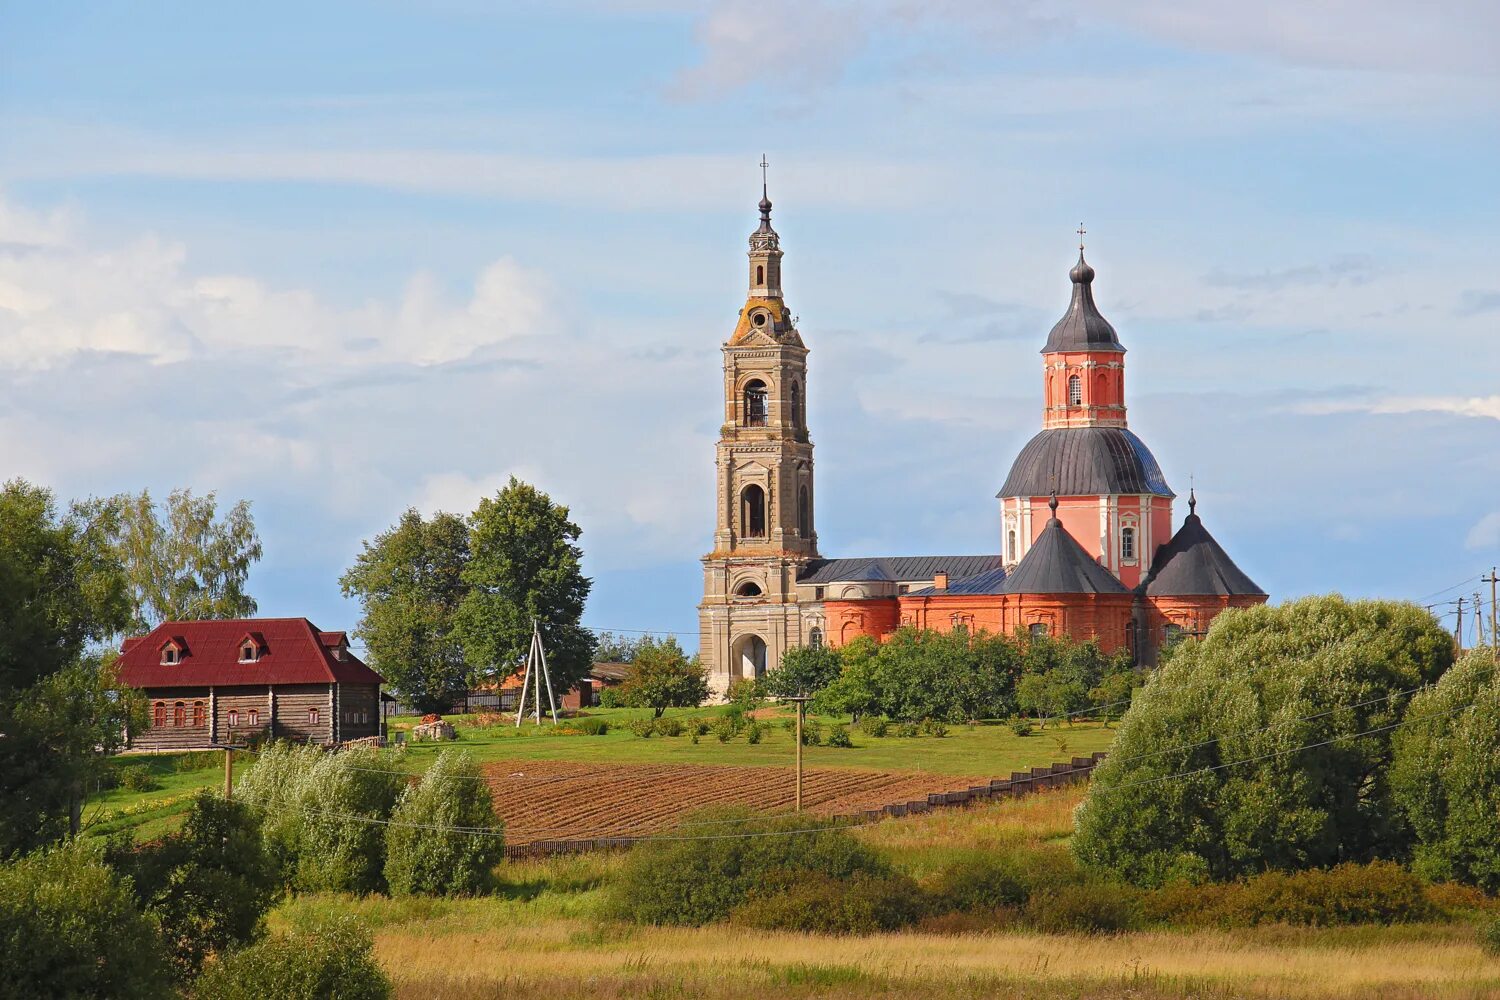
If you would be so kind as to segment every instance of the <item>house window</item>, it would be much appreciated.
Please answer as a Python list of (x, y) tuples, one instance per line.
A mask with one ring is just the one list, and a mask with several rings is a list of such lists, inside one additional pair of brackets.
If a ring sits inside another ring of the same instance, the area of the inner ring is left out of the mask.
[(256, 647), (252, 644), (247, 643), (241, 648), (240, 655), (240, 662), (245, 663), (251, 663), (257, 661), (257, 652)]
[(1127, 526), (1121, 529), (1121, 558), (1126, 561), (1134, 561), (1136, 557), (1136, 528)]
[(186, 726), (186, 705), (182, 702), (178, 702), (174, 704), (173, 713), (173, 726), (180, 728)]
[(257, 727), (259, 724), (259, 715), (258, 710), (252, 709), (247, 712), (248, 718), (248, 724), (252, 727)]
[(898, 595), (906, 595), (910, 593), (910, 584), (899, 584), (897, 588)]
[(192, 709), (192, 725), (196, 728), (202, 728), (205, 724), (205, 705), (201, 702), (194, 702)]
[(177, 651), (175, 647), (169, 646), (163, 649), (161, 662), (164, 664), (175, 664), (177, 661)]
[(229, 727), (233, 728), (239, 726), (239, 712), (235, 709), (229, 709), (227, 716)]
[(817, 627), (813, 627), (809, 634), (809, 647), (813, 649), (820, 649), (823, 645), (823, 633), (821, 629)]
[(748, 426), (765, 426), (768, 421), (769, 406), (767, 389), (765, 383), (757, 378), (747, 383), (744, 389), (744, 401), (745, 421)]
[(154, 726), (159, 728), (165, 726), (166, 722), (166, 705), (162, 702), (156, 702), (154, 706), (153, 717), (153, 722)]
[(814, 599), (817, 601), (823, 601), (825, 598), (826, 587), (818, 586), (814, 588)]
[(1068, 406), (1079, 406), (1082, 402), (1081, 378), (1077, 375), (1070, 375), (1068, 378)]
[(319, 724), (320, 712), (318, 708), (309, 708), (307, 715), (308, 725), (315, 725)]
[(1048, 636), (1049, 632), (1049, 628), (1046, 623), (1038, 622), (1030, 625), (1029, 629), (1029, 633), (1032, 638), (1044, 638)]
[(742, 492), (741, 526), (745, 537), (754, 538), (761, 538), (766, 536), (766, 514), (765, 491), (758, 485), (751, 484)]

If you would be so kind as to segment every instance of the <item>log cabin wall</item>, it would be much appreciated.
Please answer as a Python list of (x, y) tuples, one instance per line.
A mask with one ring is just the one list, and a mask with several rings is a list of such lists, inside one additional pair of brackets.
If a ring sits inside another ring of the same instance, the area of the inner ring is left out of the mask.
[(333, 684), (308, 684), (304, 685), (279, 685), (275, 687), (276, 699), (274, 721), (276, 738), (300, 743), (309, 742), (321, 744), (333, 742), (332, 692)]
[(271, 688), (264, 686), (248, 687), (215, 687), (216, 728), (221, 741), (238, 745), (253, 737), (266, 738), (271, 737), (272, 708)]
[(339, 735), (341, 740), (352, 740), (379, 735), (379, 716), (378, 685), (340, 684), (338, 688), (339, 716)]
[(158, 688), (146, 690), (148, 722), (145, 731), (130, 734), (129, 745), (131, 749), (148, 750), (183, 750), (207, 748), (212, 745), (209, 715), (210, 692), (208, 688)]

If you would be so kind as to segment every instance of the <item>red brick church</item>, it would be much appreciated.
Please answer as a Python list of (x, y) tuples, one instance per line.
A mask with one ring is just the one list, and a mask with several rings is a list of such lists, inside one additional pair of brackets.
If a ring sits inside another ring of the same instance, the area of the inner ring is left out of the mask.
[(817, 544), (812, 442), (806, 420), (808, 349), (781, 292), (783, 250), (770, 220), (771, 203), (763, 191), (760, 226), (750, 236), (749, 294), (724, 352), (725, 421), (717, 448), (718, 483), (714, 550), (704, 557), (705, 585), (700, 611), (700, 653), (720, 694), (736, 679), (764, 674), (788, 648), (826, 643), (838, 647), (863, 634), (880, 639), (903, 625), (934, 629), (1067, 635), (1097, 639), (1107, 650), (1129, 648), (1139, 662), (1153, 663), (1161, 647), (1179, 635), (1201, 633), (1221, 610), (1265, 603), (1267, 594), (1239, 569), (1204, 526), (1190, 490), (1187, 518), (1173, 532), (1173, 493), (1147, 445), (1126, 426), (1124, 345), (1093, 299), (1094, 270), (1081, 253), (1070, 273), (1071, 302), (1043, 345), (1043, 429), (1022, 448), (1000, 490), (1002, 551), (998, 555), (823, 558)]

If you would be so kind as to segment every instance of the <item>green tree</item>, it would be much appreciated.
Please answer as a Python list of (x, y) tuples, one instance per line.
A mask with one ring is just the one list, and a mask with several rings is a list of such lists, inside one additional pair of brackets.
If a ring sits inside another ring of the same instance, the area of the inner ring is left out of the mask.
[(838, 649), (841, 666), (840, 674), (818, 694), (812, 705), (816, 711), (832, 714), (848, 713), (856, 718), (881, 712), (881, 699), (876, 683), (876, 672), (879, 644), (870, 636), (860, 635)]
[(553, 683), (559, 691), (569, 690), (589, 673), (596, 640), (580, 623), (592, 582), (581, 573), (580, 528), (569, 519), (569, 510), (534, 487), (513, 477), (494, 498), (485, 498), (469, 519), (471, 556), (461, 575), (468, 589), (457, 615), (457, 626), (471, 667), (497, 680), (518, 671), (530, 646), (534, 620), (539, 623)]
[(790, 697), (804, 694), (813, 695), (827, 687), (839, 676), (842, 667), (838, 651), (826, 646), (813, 647), (799, 647), (787, 650), (783, 655), (779, 668), (769, 673), (765, 679), (765, 692), (774, 697)]
[(124, 629), (130, 615), (123, 574), (109, 541), (114, 527), (110, 510), (77, 506), (60, 516), (49, 490), (16, 480), (0, 488), (0, 803), (0, 857), (44, 845), (66, 832), (72, 812), (86, 790), (96, 785), (108, 769), (108, 756), (122, 746), (127, 726), (144, 726), (144, 707), (139, 697), (120, 689), (109, 666), (90, 649)]
[(469, 558), (469, 529), (461, 517), (439, 512), (426, 521), (416, 509), (407, 509), (394, 527), (365, 542), (355, 563), (340, 580), (344, 595), (359, 597), (363, 614), (355, 634), (367, 644), (374, 666), (399, 691), (423, 712), (441, 710), (451, 699), (452, 694), (467, 687), (468, 671), (463, 644), (456, 631), (457, 612), (469, 590), (462, 575)]
[(263, 554), (248, 500), (239, 500), (220, 516), (215, 493), (195, 497), (189, 489), (178, 489), (169, 494), (166, 505), (159, 507), (146, 490), (92, 503), (115, 512), (113, 545), (126, 573), (132, 612), (132, 628), (143, 633), (163, 621), (240, 618), (254, 616), (258, 605), (245, 589), (250, 568)]
[(385, 874), (392, 895), (430, 894), (437, 895), (473, 894), (490, 886), (493, 868), (505, 857), (502, 830), (494, 812), (490, 789), (480, 769), (463, 754), (445, 750), (415, 784), (405, 788), (387, 827)]
[(191, 994), (195, 1000), (386, 1000), (393, 995), (392, 984), (374, 957), (372, 938), (354, 916), (321, 914), (287, 931), (274, 934), (209, 966), (193, 985)]
[(1500, 670), (1493, 648), (1471, 650), (1430, 689), (1414, 698), (1402, 729), (1394, 733), (1395, 757), (1391, 775), (1395, 794), (1415, 835), (1414, 867), (1419, 874), (1434, 881), (1456, 881), (1474, 885), (1492, 894), (1500, 891), (1500, 745)]
[(708, 697), (707, 676), (697, 657), (688, 658), (674, 637), (669, 636), (662, 640), (651, 639), (640, 644), (620, 689), (625, 705), (652, 708), (659, 719), (668, 707), (697, 707)]
[(1406, 856), (1410, 838), (1389, 789), (1392, 729), (1402, 721), (1411, 691), (1438, 678), (1454, 660), (1452, 639), (1422, 608), (1398, 602), (1356, 601), (1330, 596), (1222, 613), (1202, 639), (1183, 644), (1138, 693), (1106, 760), (1094, 773), (1088, 797), (1079, 810), (1073, 848), (1084, 865), (1145, 886), (1180, 877), (1232, 878), (1270, 869), (1291, 870)]
[(594, 658), (595, 662), (615, 663), (628, 663), (632, 661), (642, 643), (652, 638), (649, 634), (639, 637), (633, 637), (602, 631), (597, 634)]

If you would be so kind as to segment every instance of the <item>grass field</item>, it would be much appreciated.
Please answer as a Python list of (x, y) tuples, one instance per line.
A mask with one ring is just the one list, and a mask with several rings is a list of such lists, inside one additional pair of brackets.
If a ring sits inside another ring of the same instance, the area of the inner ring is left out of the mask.
[[(510, 720), (487, 726), (475, 725), (476, 716), (449, 716), (459, 736), (456, 742), (407, 744), (402, 766), (419, 773), (444, 749), (461, 748), (479, 762), (546, 760), (615, 765), (635, 763), (792, 767), (796, 740), (781, 724), (792, 715), (788, 709), (762, 709), (758, 714), (767, 725), (761, 742), (752, 746), (743, 734), (725, 744), (712, 735), (701, 736), (695, 745), (688, 736), (641, 738), (625, 728), (631, 720), (651, 717), (649, 709), (590, 709), (587, 714), (607, 720), (612, 728), (604, 736), (560, 735), (549, 720), (539, 727), (527, 720), (518, 730)], [(1096, 723), (1054, 726), (1022, 738), (1003, 725), (954, 725), (944, 737), (931, 736), (874, 738), (852, 729), (853, 747), (804, 746), (804, 766), (809, 769), (847, 769), (922, 773), (955, 777), (1007, 777), (1010, 773), (1107, 748), (1115, 731)], [(138, 837), (155, 836), (174, 827), (195, 790), (222, 785), (222, 766), (184, 772), (177, 769), (178, 754), (121, 757), (121, 766), (147, 766), (162, 787), (145, 793), (116, 788), (91, 797), (85, 808), (85, 822), (91, 832), (106, 833), (130, 826)], [(719, 718), (724, 709), (714, 707), (672, 711), (668, 715), (688, 721)], [(810, 716), (825, 731), (848, 718)], [(415, 717), (391, 719), (392, 733), (412, 726)], [(236, 772), (248, 763), (247, 755), (239, 755)]]
[[(1463, 999), (1500, 996), (1500, 960), (1484, 957), (1465, 923), (1319, 929), (1271, 927), (1237, 931), (1156, 931), (1108, 935), (1045, 935), (1029, 932), (938, 933), (924, 930), (864, 937), (835, 937), (731, 928), (652, 928), (614, 924), (598, 916), (605, 881), (622, 856), (598, 854), (503, 866), (503, 888), (495, 897), (455, 900), (392, 900), (382, 897), (311, 896), (285, 902), (272, 917), (275, 924), (334, 908), (352, 913), (375, 933), (377, 955), (404, 997), (492, 998), (542, 994), (554, 998), (701, 997), (722, 1000), (766, 996), (853, 998), (889, 997), (1130, 998), (1137, 1000), (1206, 1000), (1233, 997)], [(1062, 850), (1081, 789), (1066, 790), (884, 822), (854, 832), (919, 880), (950, 858), (1018, 840)]]

